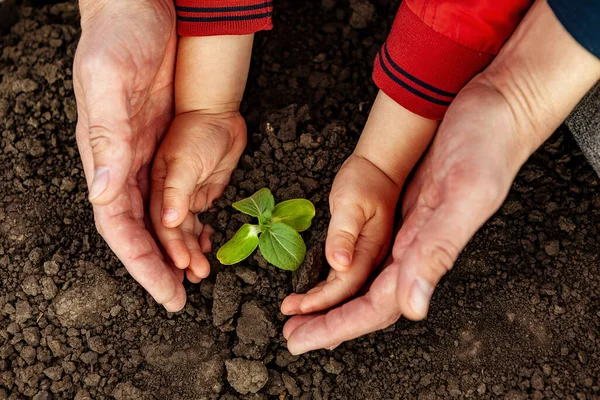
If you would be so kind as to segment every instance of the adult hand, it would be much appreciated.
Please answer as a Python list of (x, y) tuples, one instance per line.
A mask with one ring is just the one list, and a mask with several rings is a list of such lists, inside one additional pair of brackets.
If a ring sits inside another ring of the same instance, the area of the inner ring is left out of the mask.
[(392, 254), (381, 272), (373, 282), (367, 293), (327, 312), (295, 316), (286, 323), (284, 331), (290, 353), (297, 354), (320, 348), (331, 348), (342, 342), (389, 326), (401, 316), (417, 320), (426, 316), (433, 291), (440, 279), (453, 265), (459, 253), (478, 229), (501, 205), (518, 170), (527, 159), (559, 125), (578, 101), (600, 77), (600, 61), (575, 42), (559, 23), (545, 1), (537, 1), (491, 66), (469, 83), (459, 94), (449, 109), (430, 148), (407, 189), (403, 203), (403, 224), (394, 242)]
[(177, 39), (175, 28), (175, 12), (172, 0), (141, 0), (109, 1), (80, 0), (82, 34), (74, 60), (74, 87), (78, 106), (77, 140), (89, 189), (89, 198), (93, 205), (97, 229), (134, 278), (160, 303), (170, 311), (180, 310), (185, 303), (185, 291), (182, 285), (183, 271), (175, 269), (165, 258), (148, 229), (151, 225), (144, 210), (149, 194), (150, 165), (155, 152), (172, 119), (174, 70)]

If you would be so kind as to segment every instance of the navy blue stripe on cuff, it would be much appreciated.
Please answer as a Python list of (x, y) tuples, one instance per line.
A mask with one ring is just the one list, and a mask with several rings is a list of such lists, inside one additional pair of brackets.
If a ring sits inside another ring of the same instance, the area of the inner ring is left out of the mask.
[(386, 57), (387, 62), (389, 63), (392, 68), (405, 77), (415, 83), (427, 90), (445, 97), (449, 97), (452, 98), (456, 97), (457, 93), (448, 92), (440, 89), (429, 84), (413, 76), (403, 69), (392, 60), (391, 56), (388, 51), (387, 46), (387, 42), (385, 42), (383, 46), (383, 51)]
[(405, 89), (419, 97), (432, 103), (437, 104), (443, 106), (449, 106), (452, 102), (438, 99), (428, 95), (416, 89), (403, 81), (395, 75), (390, 70), (385, 64), (383, 60), (383, 53), (380, 49), (379, 56), (379, 60), (381, 68), (390, 79)]
[(273, 6), (273, 1), (263, 3), (254, 5), (242, 6), (216, 7), (196, 7), (176, 6), (176, 10), (180, 12), (205, 13), (216, 12), (239, 12), (256, 10), (265, 8)]
[(264, 18), (272, 16), (272, 12), (268, 12), (264, 13), (238, 16), (234, 15), (228, 16), (202, 17), (194, 17), (178, 16), (177, 19), (183, 22), (215, 22), (238, 21), (251, 20)]

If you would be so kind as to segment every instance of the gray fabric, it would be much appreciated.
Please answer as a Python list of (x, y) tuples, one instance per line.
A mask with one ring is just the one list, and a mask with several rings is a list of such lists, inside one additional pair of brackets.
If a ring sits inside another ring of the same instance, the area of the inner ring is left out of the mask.
[(600, 175), (600, 81), (582, 100), (566, 120), (566, 125), (568, 126), (589, 162), (596, 172)]

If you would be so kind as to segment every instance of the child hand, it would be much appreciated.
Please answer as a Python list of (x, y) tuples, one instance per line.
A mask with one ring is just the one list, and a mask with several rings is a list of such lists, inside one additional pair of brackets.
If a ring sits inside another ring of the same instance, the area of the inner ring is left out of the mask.
[(395, 208), (401, 189), (401, 182), (396, 182), (389, 177), (371, 161), (355, 153), (346, 160), (335, 178), (330, 195), (330, 205), (331, 217), (326, 244), (326, 257), (332, 268), (326, 281), (322, 282), (305, 294), (292, 294), (285, 299), (281, 307), (282, 313), (288, 315), (309, 313), (323, 310), (335, 305), (352, 296), (364, 285), (373, 268), (382, 261), (389, 247), (393, 225)]
[(221, 195), (229, 181), (231, 173), (236, 166), (246, 144), (246, 126), (244, 120), (238, 111), (228, 111), (213, 113), (202, 111), (191, 111), (176, 116), (155, 157), (151, 175), (152, 181), (151, 187), (150, 212), (152, 223), (157, 237), (176, 267), (186, 270), (187, 279), (195, 283), (209, 275), (210, 266), (203, 253), (211, 251), (210, 235), (213, 229), (202, 224), (197, 217), (197, 213), (207, 210), (215, 199)]
[[(326, 243), (326, 257), (332, 269), (327, 279), (305, 294), (292, 294), (283, 301), (281, 308), (282, 313), (288, 315), (318, 312), (336, 305), (353, 296), (362, 288), (372, 271), (384, 258), (391, 240), (395, 209), (404, 181), (429, 143), (437, 126), (437, 122), (424, 119), (400, 106), (381, 91), (372, 108), (369, 118), (354, 152), (346, 161), (336, 176), (330, 195), (331, 218)], [(302, 322), (302, 317), (295, 317), (288, 322), (283, 335), (289, 334), (291, 328)]]

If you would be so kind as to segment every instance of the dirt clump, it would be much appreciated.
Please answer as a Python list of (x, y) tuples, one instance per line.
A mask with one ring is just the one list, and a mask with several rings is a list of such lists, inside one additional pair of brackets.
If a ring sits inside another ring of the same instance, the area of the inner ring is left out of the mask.
[(256, 393), (265, 386), (268, 380), (268, 370), (262, 362), (248, 360), (241, 358), (226, 360), (227, 375), (227, 379), (230, 385), (239, 393), (243, 394), (252, 393)]
[(237, 323), (236, 333), (239, 341), (233, 351), (236, 355), (259, 359), (264, 357), (267, 346), (271, 343), (271, 338), (276, 335), (276, 331), (268, 313), (258, 302), (251, 300), (243, 305)]
[(240, 283), (236, 276), (233, 272), (225, 271), (221, 271), (217, 276), (213, 291), (213, 324), (224, 331), (229, 331), (234, 329), (232, 324), (234, 315), (238, 312), (241, 300)]
[(87, 326), (96, 326), (102, 323), (102, 318), (101, 314), (110, 310), (117, 303), (117, 283), (105, 273), (99, 270), (91, 270), (87, 272), (91, 275), (90, 279), (76, 284), (57, 296), (52, 302), (51, 307), (56, 317), (64, 327), (70, 328), (72, 327), (79, 328)]

